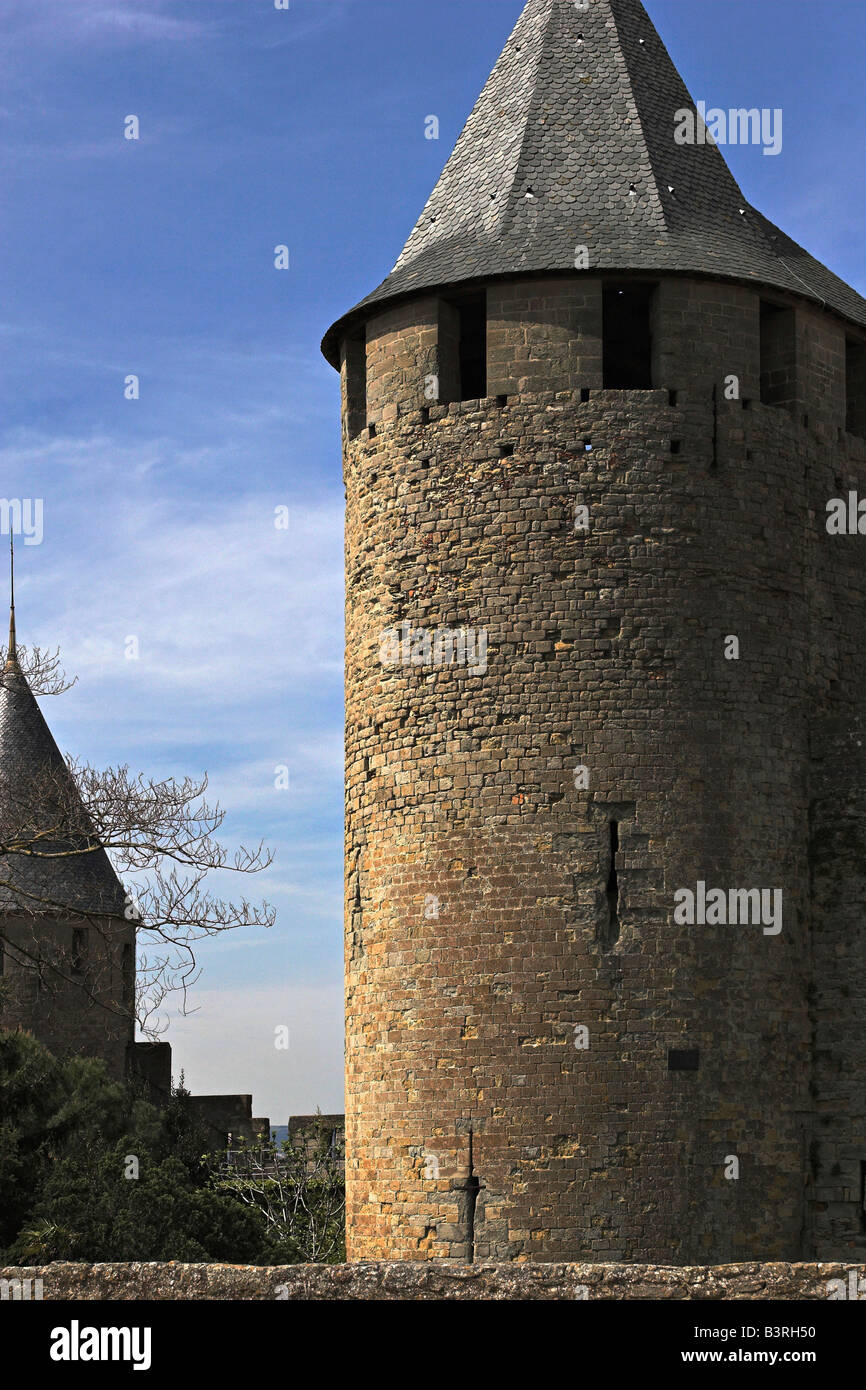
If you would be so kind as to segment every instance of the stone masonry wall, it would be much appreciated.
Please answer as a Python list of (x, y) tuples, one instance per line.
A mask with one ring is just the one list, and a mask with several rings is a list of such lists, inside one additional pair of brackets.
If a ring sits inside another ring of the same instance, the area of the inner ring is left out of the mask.
[[(455, 349), (457, 340), (454, 308), (431, 296), (377, 315), (367, 326), (366, 370), (367, 374), (367, 419), (373, 425), (389, 421), (407, 409), (416, 410), (438, 399), (449, 400), (458, 394), (459, 367)], [(451, 345), (452, 351), (440, 352), (440, 343)]]
[[(826, 432), (817, 436), (818, 451), (808, 473), (809, 513), (807, 562), (810, 578), (810, 734), (812, 761), (809, 788), (813, 995), (812, 1010), (814, 1056), (812, 1086), (815, 1115), (810, 1151), (810, 1204), (807, 1255), (858, 1258), (866, 1248), (866, 1214), (863, 1207), (866, 1176), (866, 1088), (862, 1082), (866, 1055), (866, 718), (866, 650), (863, 615), (866, 610), (865, 534), (833, 535), (826, 530), (827, 502), (833, 498), (866, 497), (866, 440), (833, 429), (839, 420), (826, 418), (807, 398), (811, 437), (826, 419)], [(819, 352), (828, 365), (827, 390), (842, 377), (839, 327), (815, 325), (825, 331), (809, 335), (815, 379), (820, 382)]]
[[(827, 440), (759, 400), (758, 293), (734, 286), (679, 281), (659, 288), (655, 358), (670, 376), (656, 392), (601, 392), (579, 379), (569, 388), (467, 402), (412, 412), (405, 391), (374, 439), (365, 432), (347, 452), (347, 1161), (349, 1258), (698, 1261), (797, 1257), (807, 1237), (812, 1151), (808, 767), (813, 587), (803, 557), (813, 475), (826, 457)], [(701, 882), (723, 888), (781, 890), (784, 927), (675, 924), (673, 893)], [(520, 362), (541, 321), (553, 322), (554, 379), (582, 336), (570, 299), (559, 318), (541, 303), (526, 312), (526, 333), (504, 332)], [(426, 665), (424, 634), (462, 629), (488, 639), (483, 663)], [(829, 375), (822, 385), (827, 422), (844, 412)], [(725, 400), (723, 382), (738, 375), (741, 399)], [(739, 661), (724, 659), (729, 637), (740, 641)], [(520, 377), (499, 361), (497, 386)], [(596, 332), (588, 286), (586, 341)]]
[[(134, 1036), (134, 974), (135, 924), (127, 921), (76, 920), (73, 924), (40, 918), (4, 922), (6, 945), (0, 977), (0, 1030), (29, 1030), (56, 1055), (76, 1054), (104, 1059), (113, 1078), (120, 1079), (125, 1073), (128, 1051)], [(85, 947), (77, 970), (73, 952), (73, 932), (85, 933)], [(32, 962), (41, 961), (41, 970)]]
[(578, 385), (599, 389), (602, 384), (602, 300), (600, 279), (569, 278), (495, 283), (488, 290), (488, 396), (512, 395), (541, 390), (568, 390)]
[(848, 406), (846, 424), (846, 429), (861, 439), (866, 438), (866, 335), (857, 338), (849, 337), (846, 346), (846, 390)]
[(668, 1268), (645, 1265), (565, 1264), (444, 1266), (438, 1263), (360, 1263), (271, 1267), (142, 1263), (85, 1265), (58, 1263), (39, 1268), (0, 1268), (0, 1280), (12, 1281), (10, 1296), (14, 1297), (17, 1281), (42, 1279), (43, 1300), (101, 1301), (228, 1300), (275, 1301), (319, 1300), (328, 1301), (450, 1301), (485, 1300), (506, 1301), (736, 1300), (751, 1301), (824, 1300), (840, 1291), (838, 1280), (848, 1289), (852, 1268), (859, 1279), (866, 1275), (866, 1267), (837, 1264), (756, 1264)]

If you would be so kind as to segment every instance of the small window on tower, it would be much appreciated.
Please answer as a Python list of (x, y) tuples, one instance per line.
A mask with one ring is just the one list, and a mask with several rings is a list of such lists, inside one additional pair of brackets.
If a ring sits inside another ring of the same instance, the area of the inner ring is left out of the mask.
[(606, 284), (603, 293), (603, 382), (605, 389), (647, 390), (652, 388), (652, 312), (655, 286), (651, 284), (628, 284)]
[(87, 955), (87, 942), (88, 934), (86, 928), (75, 928), (72, 933), (71, 966), (73, 973), (80, 974), (84, 971)]
[(866, 437), (866, 342), (848, 338), (846, 342), (846, 431), (861, 437)]
[(122, 958), (122, 996), (124, 1008), (130, 1009), (134, 1003), (135, 989), (135, 967), (134, 948), (130, 942), (123, 945)]

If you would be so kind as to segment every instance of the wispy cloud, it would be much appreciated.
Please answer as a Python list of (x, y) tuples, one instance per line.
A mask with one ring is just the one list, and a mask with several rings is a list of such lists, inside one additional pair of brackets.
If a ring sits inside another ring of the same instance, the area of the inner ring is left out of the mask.
[[(64, 664), (80, 681), (68, 694), (43, 704), (60, 747), (97, 764), (124, 762), (155, 776), (210, 773), (209, 797), (225, 809), (227, 843), (265, 841), (277, 852), (274, 867), (251, 881), (218, 875), (214, 889), (232, 898), (241, 892), (273, 901), (279, 915), (270, 940), (283, 973), (291, 960), (296, 977), (327, 963), (336, 980), (339, 976), (341, 893), (340, 811), (342, 782), (342, 501), (294, 502), (292, 486), (248, 493), (218, 489), (169, 497), (150, 486), (152, 449), (106, 435), (100, 439), (94, 472), (94, 440), (44, 435), (0, 449), (0, 473), (41, 471), (45, 481), (46, 535), (40, 547), (21, 548), (16, 595), (21, 639), (61, 648)], [(226, 971), (221, 941), (202, 945), (205, 983), (219, 981)], [(275, 507), (289, 503), (289, 530), (275, 527)], [(254, 971), (253, 958), (239, 952), (246, 974)], [(113, 463), (114, 485), (106, 485)]]
[(102, 0), (66, 0), (56, 5), (34, 5), (31, 0), (5, 0), (2, 36), (3, 45), (19, 41), (26, 36), (54, 44), (67, 43), (73, 38), (85, 42), (103, 39), (171, 43), (184, 42), (217, 34), (220, 28), (213, 5), (187, 5), (185, 14), (179, 15), (176, 4), (161, 3), (157, 0), (131, 5), (124, 0), (109, 4)]
[(168, 146), (170, 152), (182, 140), (191, 141), (195, 136), (194, 122), (149, 118), (135, 143), (124, 138), (121, 112), (121, 120), (115, 117), (113, 130), (97, 138), (83, 139), (68, 122), (61, 121), (56, 115), (45, 121), (44, 136), (39, 140), (23, 139), (16, 133), (13, 138), (0, 140), (0, 152), (7, 161), (31, 164), (36, 160), (55, 163), (93, 162), (131, 158), (131, 149), (147, 151), (159, 144)]
[[(215, 492), (173, 499), (153, 497), (144, 486), (159, 448), (101, 440), (101, 448), (127, 483), (112, 495), (93, 488), (92, 452), (79, 441), (64, 439), (42, 444), (39, 459), (63, 460), (71, 484), (61, 497), (56, 483), (45, 497), (45, 542), (21, 556), (18, 597), (22, 629), (44, 644), (61, 644), (66, 662), (80, 675), (79, 707), (91, 700), (95, 709), (116, 689), (125, 710), (140, 701), (150, 704), (150, 721), (189, 734), (188, 717), (191, 706), (199, 710), (196, 733), (209, 735), (208, 723), (279, 693), (309, 699), (312, 711), (323, 680), (338, 691), (342, 668), (342, 508), (339, 502), (293, 505), (291, 487), (242, 497)], [(73, 575), (59, 576), (70, 559), (76, 565)], [(281, 740), (275, 736), (270, 745), (277, 753)], [(16, 450), (16, 469), (23, 462), (20, 448)], [(285, 507), (289, 529), (280, 527)]]

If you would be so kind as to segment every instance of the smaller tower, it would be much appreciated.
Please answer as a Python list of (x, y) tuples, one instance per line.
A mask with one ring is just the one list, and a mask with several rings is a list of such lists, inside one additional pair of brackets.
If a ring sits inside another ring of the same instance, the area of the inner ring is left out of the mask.
[(80, 1054), (104, 1059), (114, 1078), (124, 1075), (134, 1034), (135, 923), (125, 919), (125, 894), (95, 831), (73, 779), (47, 725), (20, 664), (16, 640), (13, 578), (7, 660), (0, 676), (0, 1030), (27, 1030), (57, 1055)]

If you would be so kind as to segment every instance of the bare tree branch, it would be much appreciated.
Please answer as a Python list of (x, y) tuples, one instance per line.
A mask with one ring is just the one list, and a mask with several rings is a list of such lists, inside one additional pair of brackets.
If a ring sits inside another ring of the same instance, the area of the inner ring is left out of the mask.
[[(16, 643), (16, 656), (21, 673), (25, 676), (32, 692), (35, 696), (62, 694), (77, 683), (77, 677), (68, 678), (60, 664), (59, 647), (53, 651), (35, 646), (30, 647)], [(8, 653), (6, 646), (0, 645), (0, 671), (5, 665)]]
[[(76, 985), (91, 1001), (111, 1011), (132, 1010), (132, 1001), (106, 997), (107, 964), (101, 980), (95, 980), (97, 956), (110, 960), (120, 921), (138, 928), (137, 1018), (144, 1035), (154, 1037), (166, 1026), (157, 1017), (168, 996), (179, 994), (182, 1012), (187, 1012), (188, 992), (200, 975), (195, 949), (200, 940), (243, 927), (271, 927), (276, 911), (267, 903), (225, 899), (208, 888), (208, 875), (216, 871), (253, 875), (270, 866), (274, 854), (261, 843), (229, 850), (217, 837), (226, 817), (220, 805), (207, 802), (208, 777), (156, 778), (131, 773), (127, 765), (100, 770), (73, 758), (28, 770), (26, 778), (0, 776), (0, 944), (16, 964), (31, 971), (42, 990)], [(85, 924), (106, 947), (101, 953), (93, 951), (90, 977), (37, 925), (46, 919)], [(70, 688), (56, 659), (33, 648), (29, 665), (45, 694)], [(112, 868), (124, 889), (119, 895)]]

